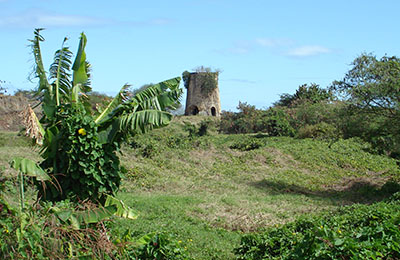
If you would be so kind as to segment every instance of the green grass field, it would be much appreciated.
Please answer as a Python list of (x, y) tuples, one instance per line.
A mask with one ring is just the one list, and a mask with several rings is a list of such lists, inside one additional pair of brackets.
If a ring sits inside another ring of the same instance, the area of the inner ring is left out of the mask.
[[(302, 215), (333, 210), (343, 205), (358, 203), (368, 204), (388, 197), (392, 192), (390, 182), (397, 181), (399, 170), (396, 161), (387, 157), (369, 153), (368, 146), (354, 140), (340, 140), (336, 142), (329, 142), (307, 139), (297, 139), (285, 137), (267, 137), (263, 135), (221, 135), (214, 132), (206, 136), (190, 138), (184, 128), (183, 121), (188, 120), (194, 124), (202, 119), (177, 118), (171, 126), (135, 138), (122, 149), (121, 160), (126, 172), (118, 197), (139, 212), (139, 218), (135, 220), (117, 220), (108, 224), (114, 234), (121, 235), (129, 228), (135, 236), (157, 231), (171, 233), (186, 246), (187, 250), (194, 259), (234, 259), (233, 248), (238, 247), (242, 233), (262, 231), (268, 227), (283, 224), (293, 220)], [(0, 171), (6, 174), (13, 174), (7, 163), (14, 157), (19, 156), (39, 160), (38, 149), (31, 146), (25, 138), (17, 137), (15, 133), (1, 132), (0, 137)], [(230, 148), (237, 144), (250, 143), (256, 142), (260, 148), (246, 151)]]

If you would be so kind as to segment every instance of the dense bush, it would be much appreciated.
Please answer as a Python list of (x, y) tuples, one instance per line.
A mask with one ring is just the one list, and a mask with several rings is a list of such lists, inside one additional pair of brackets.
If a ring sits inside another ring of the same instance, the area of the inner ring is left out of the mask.
[(337, 211), (314, 217), (303, 218), (280, 227), (271, 228), (262, 234), (249, 234), (242, 237), (240, 246), (234, 250), (238, 259), (310, 259), (400, 259), (400, 203), (397, 199), (398, 193), (391, 202), (382, 202), (371, 205), (357, 205), (343, 208)]
[(239, 140), (238, 140), (229, 146), (232, 149), (234, 149), (242, 151), (248, 151), (260, 148), (263, 144), (261, 141), (253, 137), (245, 137), (247, 138), (242, 138)]
[(210, 132), (215, 130), (215, 121), (208, 119), (203, 119), (198, 125), (190, 123), (191, 122), (184, 122), (184, 130), (188, 132), (188, 136), (189, 138), (193, 138), (208, 135)]
[(327, 89), (320, 88), (318, 84), (313, 83), (309, 85), (304, 84), (300, 86), (293, 95), (286, 93), (281, 95), (279, 100), (273, 104), (275, 106), (292, 107), (300, 104), (304, 102), (313, 103), (318, 103), (322, 101), (327, 101), (332, 99), (333, 95), (331, 90)]
[(297, 137), (300, 138), (309, 138), (318, 139), (331, 140), (335, 140), (340, 139), (341, 135), (337, 128), (331, 124), (325, 123), (326, 122), (322, 122), (314, 125), (306, 125), (302, 127), (298, 130)]
[(24, 182), (26, 201), (22, 200), (22, 196), (18, 196), (17, 188), (20, 184), (15, 176), (4, 176), (1, 171), (2, 177), (0, 181), (0, 259), (132, 259), (136, 260), (151, 259), (169, 260), (178, 259), (188, 259), (184, 244), (171, 235), (162, 233), (153, 233), (143, 236), (132, 236), (129, 229), (123, 229), (121, 234), (109, 228), (109, 223), (116, 218), (112, 212), (113, 206), (104, 207), (87, 202), (76, 203), (66, 200), (59, 202), (43, 202), (39, 204), (26, 203), (32, 201), (35, 193), (35, 188), (26, 178)]
[(266, 110), (256, 109), (255, 107), (248, 104), (239, 102), (238, 108), (239, 112), (235, 113), (231, 112), (222, 112), (220, 126), (220, 131), (224, 133), (236, 134), (241, 133), (254, 133), (261, 132), (266, 133), (271, 136), (293, 136), (295, 132), (294, 128), (290, 125), (289, 116), (283, 108), (271, 108)]
[[(123, 259), (142, 260), (151, 259), (164, 260), (189, 259), (183, 244), (175, 238), (170, 235), (153, 233), (142, 237), (126, 236), (121, 237), (112, 233), (107, 227), (106, 221), (102, 221), (95, 223), (82, 226), (78, 229), (71, 224), (63, 221), (63, 215), (56, 213), (62, 210), (66, 213), (69, 212), (74, 205), (64, 201), (53, 206), (46, 204), (41, 208), (27, 207), (24, 214), (22, 214), (8, 207), (6, 203), (0, 199), (0, 259), (107, 259)], [(95, 207), (88, 210), (95, 213)]]

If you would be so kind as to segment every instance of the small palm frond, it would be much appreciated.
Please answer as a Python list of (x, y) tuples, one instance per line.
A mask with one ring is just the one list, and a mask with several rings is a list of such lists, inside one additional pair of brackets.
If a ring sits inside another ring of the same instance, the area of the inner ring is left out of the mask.
[(50, 72), (49, 79), (53, 79), (55, 81), (51, 84), (55, 87), (54, 88), (56, 99), (56, 104), (59, 105), (60, 103), (60, 95), (64, 96), (68, 96), (69, 92), (71, 88), (71, 84), (70, 80), (71, 76), (70, 70), (72, 62), (71, 60), (72, 56), (72, 52), (70, 51), (68, 47), (64, 47), (65, 41), (66, 43), (67, 38), (64, 38), (61, 49), (56, 51), (54, 58), (54, 62), (50, 65)]

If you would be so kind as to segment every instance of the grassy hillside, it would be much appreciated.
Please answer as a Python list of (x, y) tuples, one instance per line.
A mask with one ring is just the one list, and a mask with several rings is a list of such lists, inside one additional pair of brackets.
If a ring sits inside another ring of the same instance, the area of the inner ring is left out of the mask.
[[(114, 233), (121, 235), (129, 228), (135, 236), (156, 231), (162, 231), (174, 234), (186, 247), (193, 259), (234, 259), (233, 249), (239, 245), (241, 234), (253, 231), (261, 231), (269, 227), (286, 223), (302, 215), (334, 210), (340, 206), (358, 203), (369, 204), (389, 196), (397, 190), (397, 186), (392, 182), (397, 180), (400, 172), (395, 160), (379, 155), (369, 153), (369, 146), (354, 140), (342, 140), (332, 143), (308, 139), (297, 139), (285, 137), (269, 137), (262, 135), (220, 135), (213, 132), (209, 135), (190, 138), (185, 130), (185, 121), (198, 124), (204, 119), (200, 117), (192, 118), (178, 118), (168, 127), (132, 139), (123, 149), (121, 157), (126, 173), (122, 188), (118, 196), (139, 212), (140, 216), (136, 221), (118, 220), (110, 225)], [(15, 156), (26, 156), (38, 160), (38, 150), (29, 146), (26, 140), (11, 133), (2, 132), (0, 136), (0, 172), (9, 172), (8, 161)]]

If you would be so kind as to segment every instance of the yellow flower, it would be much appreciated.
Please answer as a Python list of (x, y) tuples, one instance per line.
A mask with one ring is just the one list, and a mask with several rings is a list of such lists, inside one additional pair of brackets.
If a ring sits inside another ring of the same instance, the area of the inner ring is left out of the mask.
[(324, 228), (321, 224), (320, 228), (323, 229)]
[(78, 134), (83, 135), (83, 136), (86, 135), (86, 130), (82, 128), (81, 128), (78, 130)]
[(181, 239), (180, 241), (179, 239), (178, 243), (182, 243)]
[(338, 228), (338, 233), (342, 234), (341, 233), (343, 232), (339, 229)]

